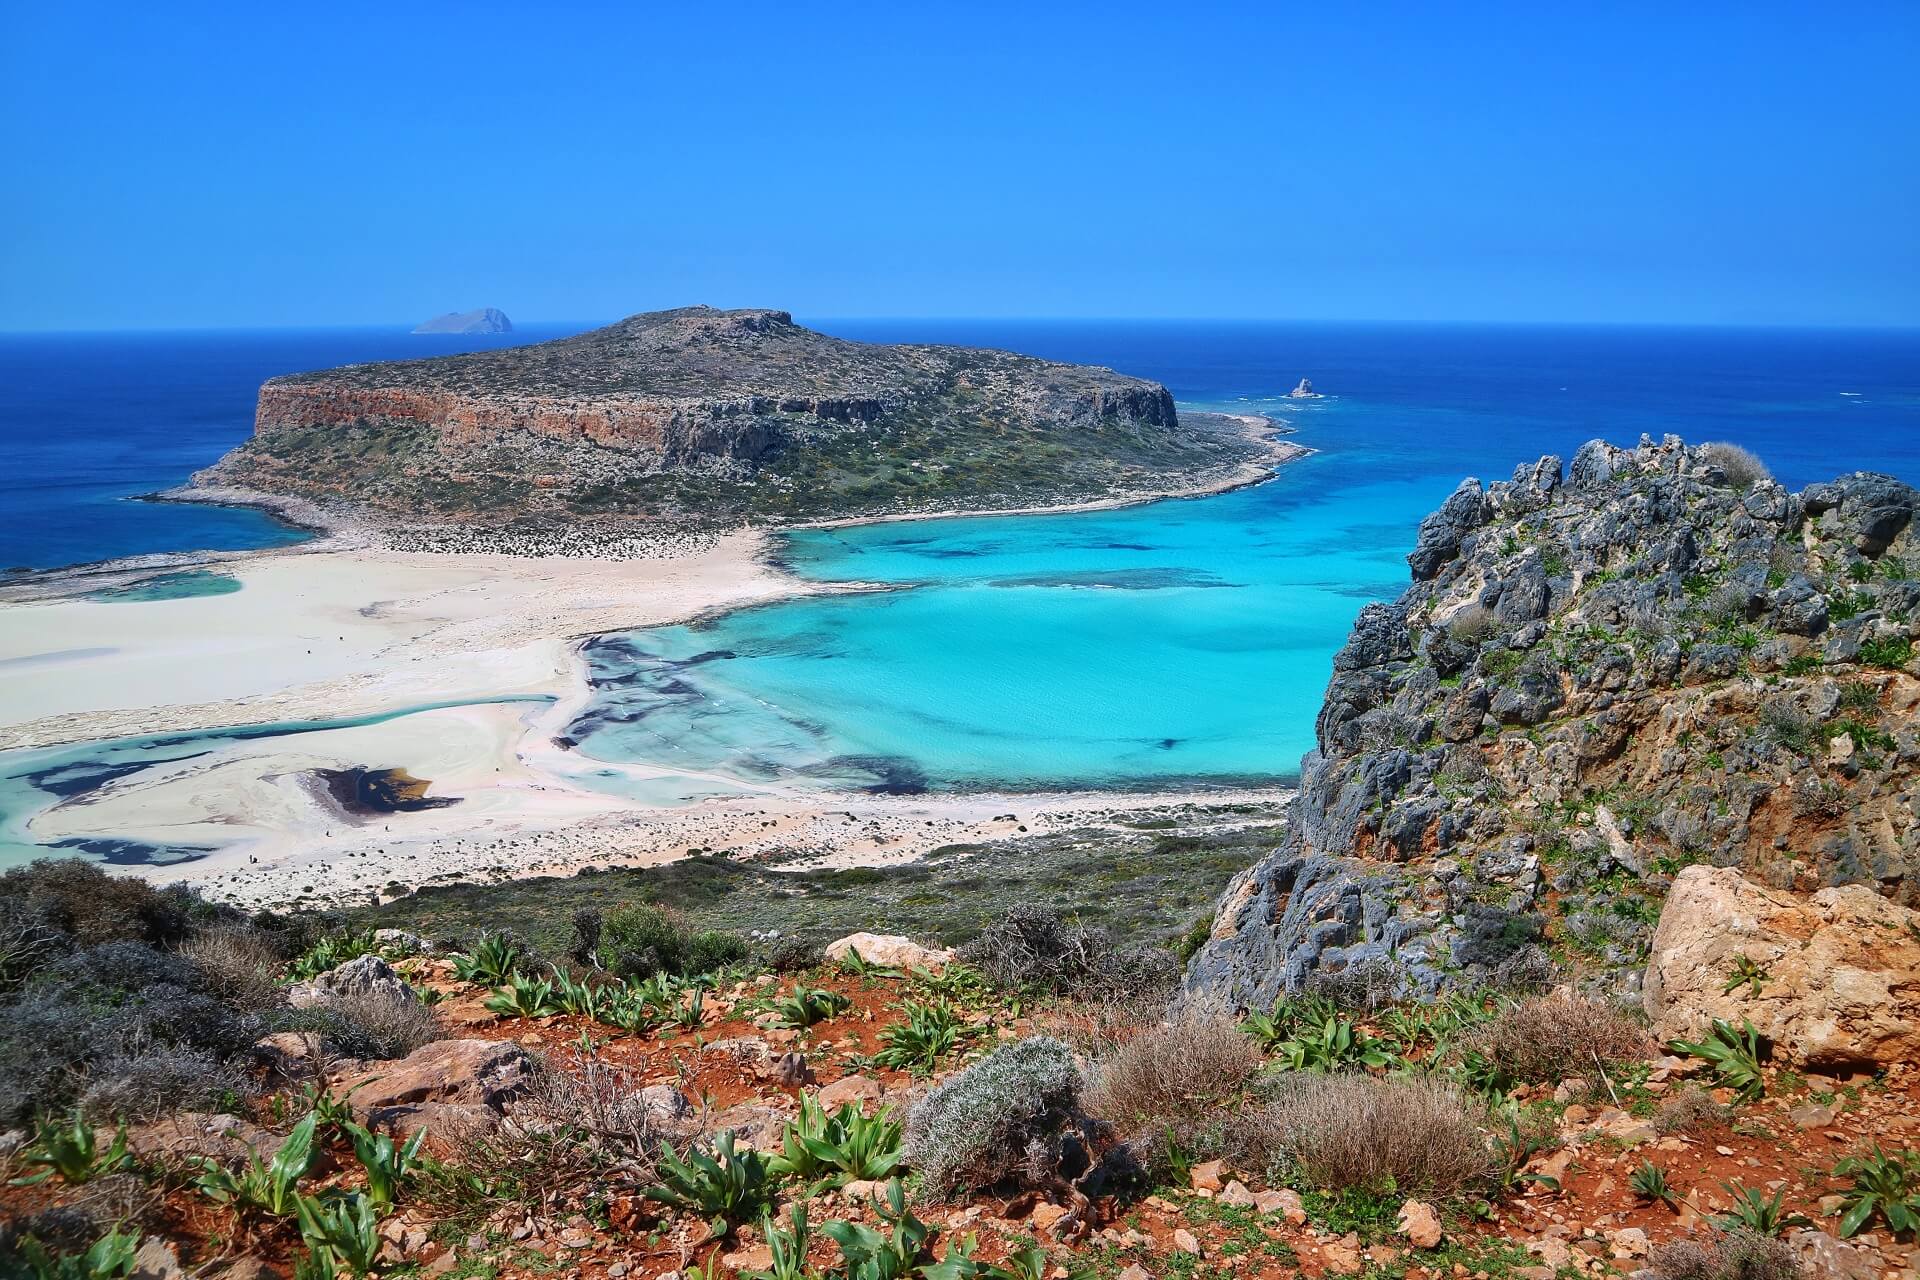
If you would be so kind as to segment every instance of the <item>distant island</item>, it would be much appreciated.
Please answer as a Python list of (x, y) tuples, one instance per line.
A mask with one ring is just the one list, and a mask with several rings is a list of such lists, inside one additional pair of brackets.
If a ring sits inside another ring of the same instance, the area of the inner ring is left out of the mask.
[(513, 326), (505, 313), (496, 308), (483, 308), (461, 313), (448, 313), (426, 321), (411, 330), (413, 334), (442, 335), (507, 334), (513, 332)]
[(1226, 488), (1265, 476), (1272, 463), (1302, 451), (1271, 439), (1279, 431), (1263, 418), (1178, 413), (1164, 386), (1111, 371), (979, 348), (857, 343), (802, 328), (784, 311), (698, 307), (639, 314), (610, 326), (552, 342), (422, 360), (373, 363), (275, 378), (261, 386), (253, 437), (194, 480), (201, 496), (252, 494), (310, 502), (379, 525), (479, 525), (532, 520), (556, 524), (605, 517), (768, 523), (919, 512), (1043, 507)]

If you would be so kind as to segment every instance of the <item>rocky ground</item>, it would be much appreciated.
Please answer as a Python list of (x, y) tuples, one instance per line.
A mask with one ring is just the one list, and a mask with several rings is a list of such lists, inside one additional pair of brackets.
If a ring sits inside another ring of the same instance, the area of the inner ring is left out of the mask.
[[(316, 1096), (338, 1099), (342, 1114), (401, 1138), (426, 1133), (421, 1159), (378, 1225), (372, 1270), (391, 1276), (634, 1277), (779, 1274), (771, 1247), (794, 1202), (806, 1204), (813, 1232), (804, 1275), (845, 1265), (831, 1222), (897, 1233), (901, 1220), (884, 1201), (886, 1175), (808, 1181), (790, 1172), (716, 1230), (712, 1207), (674, 1206), (656, 1191), (662, 1152), (703, 1148), (730, 1134), (737, 1166), (790, 1152), (803, 1100), (899, 1121), (925, 1106), (929, 1092), (1000, 1047), (1038, 1036), (1062, 1036), (1093, 1076), (1149, 1024), (1107, 1002), (1017, 999), (941, 953), (894, 938), (859, 935), (828, 950), (843, 957), (796, 974), (743, 977), (671, 1000), (668, 1022), (623, 1031), (602, 1015), (504, 1011), (485, 985), (459, 979), (452, 957), (362, 958), (291, 988), (293, 1001), (310, 1004), (383, 987), (427, 998), (444, 1036), (393, 1062), (339, 1059), (308, 1033), (272, 1035), (255, 1051), (262, 1093), (229, 1115), (179, 1114), (133, 1127), (126, 1136), (139, 1170), (11, 1187), (5, 1203), (15, 1221), (44, 1222), (51, 1205), (136, 1205), (152, 1275), (290, 1275), (309, 1250), (295, 1221), (223, 1207), (192, 1185), (188, 1160), (269, 1157)], [(1236, 1155), (1184, 1159), (1092, 1194), (1012, 1185), (935, 1199), (908, 1164), (908, 1213), (927, 1230), (915, 1267), (966, 1241), (973, 1264), (1023, 1276), (1349, 1275), (1541, 1280), (1642, 1272), (1673, 1241), (1713, 1239), (1743, 1193), (1776, 1200), (1770, 1229), (1809, 1276), (1853, 1279), (1914, 1275), (1915, 1245), (1875, 1221), (1846, 1241), (1837, 1234), (1852, 1181), (1833, 1169), (1847, 1155), (1912, 1147), (1920, 1133), (1920, 1075), (1904, 1064), (1830, 1075), (1766, 1067), (1756, 1097), (1719, 1083), (1707, 1062), (1648, 1049), (1595, 1070), (1488, 1094), (1489, 1178), (1443, 1196), (1389, 1187), (1331, 1189), (1281, 1162), (1258, 1166)], [(1392, 1066), (1335, 1065), (1374, 1078), (1435, 1066), (1446, 1050), (1385, 1010), (1353, 1025), (1394, 1057)], [(339, 1131), (323, 1138), (302, 1192), (317, 1199), (368, 1190), (367, 1172)], [(956, 1042), (913, 1066), (886, 1058), (898, 1028), (933, 1003), (956, 1010)], [(1246, 1097), (1291, 1073), (1287, 1044), (1269, 1042)], [(42, 1167), (17, 1135), (11, 1159), (16, 1176)], [(789, 1011), (800, 993), (825, 1013), (802, 1027)], [(1663, 1201), (1643, 1188), (1648, 1166), (1664, 1172)]]

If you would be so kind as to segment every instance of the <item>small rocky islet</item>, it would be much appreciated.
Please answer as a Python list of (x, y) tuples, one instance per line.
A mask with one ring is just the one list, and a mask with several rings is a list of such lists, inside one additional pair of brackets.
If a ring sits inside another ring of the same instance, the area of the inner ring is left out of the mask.
[[(987, 920), (956, 954), (876, 931), (833, 943), (687, 927), (669, 906), (611, 899), (574, 912), (571, 944), (536, 956), (513, 921), (453, 939), (412, 938), (327, 916), (255, 918), (50, 862), (0, 877), (4, 919), (40, 931), (0, 999), (9, 1157), (32, 1182), (8, 1192), (15, 1232), (147, 1242), (149, 1265), (210, 1276), (362, 1271), (429, 1275), (1126, 1277), (1222, 1275), (1830, 1280), (1913, 1276), (1920, 1184), (1920, 916), (1914, 908), (1916, 491), (1863, 472), (1791, 493), (1741, 450), (1669, 439), (1542, 459), (1489, 486), (1467, 481), (1421, 526), (1404, 595), (1364, 610), (1339, 656), (1287, 829), (1174, 952), (1100, 934), (1030, 904)], [(295, 1140), (315, 1146), (288, 1191), (314, 1207), (280, 1217), (224, 1195), (224, 1175)], [(423, 1138), (433, 1159), (394, 1175), (377, 1132)], [(199, 1073), (163, 1100), (127, 1082), (161, 1078), (169, 1053)], [(333, 1119), (305, 1139), (297, 1122), (316, 1099)], [(137, 982), (144, 1001), (102, 999)]]

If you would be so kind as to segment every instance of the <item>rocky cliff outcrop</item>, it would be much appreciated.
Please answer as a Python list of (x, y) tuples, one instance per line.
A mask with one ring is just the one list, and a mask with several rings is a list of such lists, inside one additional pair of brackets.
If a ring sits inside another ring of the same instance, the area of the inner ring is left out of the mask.
[(1672, 875), (1693, 863), (1738, 868), (1762, 884), (1799, 893), (1857, 883), (1904, 904), (1920, 898), (1914, 638), (1920, 601), (1919, 493), (1893, 478), (1861, 472), (1791, 494), (1741, 450), (1669, 439), (1626, 449), (1590, 442), (1568, 467), (1548, 456), (1489, 486), (1466, 480), (1423, 524), (1409, 561), (1414, 583), (1396, 602), (1367, 606), (1337, 657), (1285, 845), (1232, 883), (1187, 977), (1189, 993), (1254, 1007), (1309, 983), (1349, 981), (1427, 993), (1463, 978), (1512, 977), (1558, 960), (1624, 992), (1634, 989)]
[(554, 342), (426, 360), (361, 365), (272, 379), (261, 388), (253, 439), (195, 479), (203, 487), (249, 489), (356, 507), (369, 513), (461, 519), (534, 512), (804, 516), (1100, 494), (1247, 460), (1254, 450), (1243, 432), (1181, 422), (1164, 387), (1104, 370), (985, 350), (850, 342), (804, 329), (782, 311), (694, 308), (634, 316), (615, 325)]

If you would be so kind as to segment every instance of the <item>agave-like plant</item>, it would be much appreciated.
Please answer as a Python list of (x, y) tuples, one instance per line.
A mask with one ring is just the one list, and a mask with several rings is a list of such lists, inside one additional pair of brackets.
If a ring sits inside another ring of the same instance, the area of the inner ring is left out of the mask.
[(488, 997), (483, 1003), (485, 1008), (498, 1014), (528, 1018), (542, 1018), (554, 1015), (560, 1011), (554, 997), (554, 984), (548, 979), (535, 980), (516, 973), (509, 977), (507, 984)]
[(671, 1151), (662, 1154), (659, 1165), (660, 1181), (643, 1191), (647, 1197), (679, 1209), (704, 1215), (715, 1238), (730, 1233), (736, 1225), (759, 1217), (771, 1200), (775, 1177), (766, 1158), (753, 1149), (737, 1150), (731, 1130), (721, 1133), (711, 1155), (694, 1148), (677, 1158)]
[(1738, 1029), (1724, 1019), (1713, 1019), (1708, 1037), (1698, 1041), (1674, 1041), (1668, 1046), (1672, 1053), (1705, 1059), (1722, 1083), (1734, 1089), (1742, 1102), (1751, 1102), (1765, 1095), (1765, 1081), (1761, 1066), (1764, 1049), (1762, 1038), (1749, 1020), (1744, 1020)]
[(293, 1128), (269, 1161), (263, 1163), (256, 1151), (240, 1170), (231, 1170), (206, 1156), (199, 1159), (200, 1175), (193, 1182), (208, 1198), (219, 1204), (231, 1205), (244, 1214), (290, 1217), (296, 1212), (299, 1182), (311, 1166), (317, 1117), (310, 1113)]
[(527, 957), (520, 945), (511, 935), (500, 932), (485, 932), (468, 953), (451, 956), (456, 976), (462, 981), (492, 987), (502, 986), (519, 971)]

